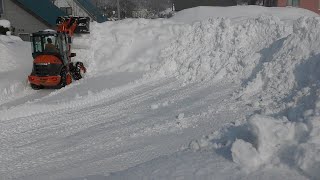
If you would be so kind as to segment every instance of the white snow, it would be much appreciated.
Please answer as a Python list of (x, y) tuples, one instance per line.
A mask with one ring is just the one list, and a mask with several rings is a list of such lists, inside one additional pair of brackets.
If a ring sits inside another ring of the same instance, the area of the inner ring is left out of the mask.
[(159, 107), (159, 105), (157, 104), (152, 104), (151, 107), (151, 109), (158, 109)]
[(197, 21), (205, 20), (211, 18), (224, 17), (232, 20), (236, 22), (246, 20), (249, 18), (262, 16), (275, 16), (284, 21), (292, 21), (293, 19), (297, 19), (303, 16), (314, 17), (319, 16), (315, 13), (304, 9), (291, 7), (282, 8), (276, 7), (267, 8), (260, 6), (244, 6), (222, 7), (214, 7), (202, 6), (204, 7), (199, 7), (187, 9), (180, 12), (175, 15), (172, 19), (176, 21), (191, 24)]
[(0, 71), (1, 76), (0, 77), (0, 100), (1, 104), (8, 101), (13, 98), (17, 96), (24, 96), (29, 93), (32, 93), (31, 89), (27, 85), (27, 75), (31, 72), (29, 72), (32, 67), (32, 57), (30, 53), (31, 51), (31, 45), (28, 43), (22, 41), (19, 37), (13, 36), (8, 36), (0, 35), (0, 62), (1, 66)]
[(0, 19), (0, 26), (1, 26), (5, 28), (10, 28), (10, 26), (11, 28), (10, 21), (2, 19)]
[(91, 24), (91, 33), (87, 35), (77, 35), (74, 39), (73, 51), (77, 53), (76, 61), (83, 61), (88, 70), (85, 78), (59, 90), (31, 90), (27, 82), (27, 77), (32, 68), (31, 45), (14, 36), (0, 36), (0, 162), (0, 177), (4, 179), (134, 179), (279, 179), (283, 180), (300, 179), (318, 179), (320, 175), (320, 86), (319, 80), (320, 36), (320, 18), (312, 12), (296, 8), (267, 8), (254, 6), (223, 7), (201, 7), (189, 9), (180, 12), (170, 19), (127, 19), (122, 21)]
[(254, 115), (249, 121), (249, 127), (252, 132), (253, 136), (256, 137), (255, 141), (250, 143), (245, 142), (241, 139), (236, 140), (232, 147), (232, 152), (233, 160), (237, 163), (243, 166), (249, 166), (248, 169), (255, 168), (259, 166), (264, 162), (268, 161), (274, 153), (279, 151), (281, 147), (280, 144), (290, 144), (289, 140), (293, 142), (295, 129), (294, 124), (288, 122), (284, 120), (276, 120), (269, 117), (264, 117), (260, 115)]
[(184, 113), (180, 113), (177, 117), (178, 120), (182, 120), (184, 117)]
[(42, 31), (49, 32), (57, 32), (55, 30), (51, 29), (46, 29)]
[(232, 149), (231, 147), (233, 161), (243, 167), (243, 166), (248, 169), (245, 170), (249, 171), (256, 170), (256, 169), (260, 164), (261, 166), (261, 161), (262, 161), (257, 150), (257, 149), (254, 148), (252, 144), (249, 143), (242, 140), (243, 139), (237, 139), (233, 144)]
[(235, 79), (243, 79), (249, 76), (255, 67), (260, 63), (259, 60), (263, 58), (263, 54), (258, 53), (272, 44), (275, 41), (289, 34), (292, 30), (288, 27), (276, 17), (261, 16), (253, 19), (249, 19), (240, 24), (234, 24), (230, 19), (220, 18), (216, 18), (202, 21), (194, 24), (183, 29), (182, 33), (179, 34), (177, 40), (169, 45), (167, 48), (162, 51), (160, 56), (162, 60), (156, 70), (151, 76), (155, 76), (158, 74), (168, 76), (174, 75), (187, 81), (193, 81), (204, 80), (213, 78), (219, 80), (224, 78)]

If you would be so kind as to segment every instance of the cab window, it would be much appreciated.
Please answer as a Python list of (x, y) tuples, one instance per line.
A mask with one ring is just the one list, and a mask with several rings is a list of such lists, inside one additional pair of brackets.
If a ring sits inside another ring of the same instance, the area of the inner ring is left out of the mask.
[(59, 37), (57, 38), (59, 42), (60, 52), (61, 56), (62, 54), (63, 60), (66, 64), (68, 62), (67, 49), (65, 41), (65, 36), (63, 35), (59, 35), (61, 36), (57, 36)]
[(63, 47), (63, 51), (67, 51), (66, 38), (65, 36), (61, 36), (62, 39), (61, 39)]
[(32, 45), (33, 49), (34, 54), (35, 53), (39, 53), (43, 52), (43, 45), (42, 38), (40, 37), (33, 37)]

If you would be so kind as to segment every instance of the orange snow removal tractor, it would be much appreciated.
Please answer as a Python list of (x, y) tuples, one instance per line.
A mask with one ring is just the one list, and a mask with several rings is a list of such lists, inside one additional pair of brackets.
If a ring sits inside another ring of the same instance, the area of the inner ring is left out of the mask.
[(83, 33), (89, 33), (89, 28), (90, 18), (86, 17), (71, 17), (59, 17), (56, 22), (57, 22), (57, 30), (55, 31), (51, 30), (41, 31), (32, 34), (30, 38), (32, 43), (33, 51), (32, 55), (34, 59), (33, 64), (33, 68), (31, 73), (28, 77), (29, 82), (32, 88), (37, 90), (44, 88), (61, 88), (73, 82), (71, 80), (78, 80), (82, 78), (82, 74), (86, 72), (86, 68), (84, 66), (82, 62), (71, 62), (71, 58), (76, 56), (76, 54), (71, 52), (71, 48), (72, 38), (74, 34)]

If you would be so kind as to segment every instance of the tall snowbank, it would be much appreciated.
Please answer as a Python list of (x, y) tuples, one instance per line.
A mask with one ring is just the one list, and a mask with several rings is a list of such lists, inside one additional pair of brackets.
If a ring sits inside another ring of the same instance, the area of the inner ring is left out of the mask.
[(264, 109), (263, 114), (269, 114), (275, 116), (283, 115), (287, 117), (283, 119), (264, 116), (256, 115), (249, 119), (248, 124), (252, 133), (255, 136), (256, 142), (246, 142), (240, 139), (235, 142), (232, 147), (233, 161), (249, 169), (256, 168), (262, 165), (271, 163), (272, 165), (285, 164), (291, 167), (298, 169), (311, 179), (318, 179), (320, 176), (320, 115), (320, 98), (319, 83), (320, 75), (319, 71), (320, 65), (319, 61), (320, 57), (320, 17), (315, 18), (301, 18), (294, 23), (292, 34), (282, 40), (277, 46), (277, 50), (272, 53), (257, 72), (254, 79), (248, 83), (242, 94), (242, 98), (254, 100), (256, 96), (259, 100), (258, 105)]
[[(256, 108), (260, 109), (260, 113), (247, 120), (255, 141), (249, 142), (240, 139), (235, 141), (232, 147), (233, 161), (250, 171), (258, 168), (262, 165), (269, 164), (277, 166), (285, 165), (298, 169), (307, 176), (314, 179), (319, 178), (320, 161), (319, 157), (320, 149), (319, 137), (320, 119), (319, 92), (320, 66), (319, 62), (320, 56), (320, 18), (311, 16), (318, 16), (313, 13), (292, 8), (278, 17), (264, 15), (259, 17), (250, 18), (242, 16), (229, 17), (232, 19), (220, 18), (212, 18), (195, 23), (189, 26), (185, 25), (181, 32), (171, 44), (160, 52), (160, 62), (152, 66), (149, 76), (175, 76), (182, 79), (186, 82), (209, 80), (222, 80), (238, 82), (244, 86), (236, 95), (240, 100), (244, 100)], [(309, 13), (309, 17), (294, 18), (300, 17), (298, 11), (304, 11), (305, 15)], [(205, 13), (195, 17), (202, 19)], [(182, 16), (181, 22), (188, 18)], [(195, 11), (195, 8), (188, 11)], [(179, 19), (179, 14), (175, 18)]]
[(255, 18), (259, 16), (273, 16), (277, 17), (283, 21), (290, 21), (295, 20), (303, 16), (315, 17), (319, 15), (309, 10), (299, 8), (289, 7), (284, 8), (282, 7), (271, 7), (267, 8), (262, 6), (243, 6), (221, 7), (213, 7), (206, 6), (202, 7), (191, 8), (181, 11), (174, 15), (171, 19), (175, 21), (180, 22), (191, 24), (195, 22), (205, 20), (211, 18), (217, 18), (222, 17), (230, 19), (234, 21), (240, 22), (249, 18)]
[(0, 63), (2, 66), (2, 68), (0, 68), (0, 72), (6, 72), (6, 71), (14, 69), (14, 68), (16, 65), (14, 61), (12, 60), (13, 58), (13, 54), (6, 45), (4, 41), (7, 38), (3, 35), (0, 35), (0, 55), (1, 53), (0, 59)]
[(218, 79), (227, 78), (236, 81), (248, 78), (251, 74), (253, 70), (258, 67), (264, 57), (263, 50), (274, 42), (288, 35), (292, 32), (292, 28), (281, 21), (279, 18), (270, 16), (262, 16), (255, 18), (249, 19), (240, 24), (234, 24), (230, 19), (220, 18), (215, 18), (195, 23), (180, 34), (178, 38), (165, 49), (161, 51), (161, 60), (157, 67), (153, 71), (152, 76), (160, 75), (165, 76), (176, 76), (187, 81), (195, 81), (211, 79)]
[[(158, 63), (167, 64), (171, 64), (172, 58), (167, 60), (168, 54), (178, 56), (186, 51), (190, 54), (198, 55), (205, 59), (211, 58), (201, 54), (204, 50), (200, 51), (205, 45), (210, 45), (206, 49), (213, 47), (212, 54), (216, 54), (214, 58), (219, 58), (220, 54), (227, 53), (224, 60), (230, 57), (235, 56), (240, 53), (243, 55), (249, 55), (245, 48), (254, 48), (251, 52), (258, 51), (266, 44), (271, 44), (274, 40), (286, 35), (293, 30), (285, 30), (286, 23), (282, 20), (294, 20), (302, 16), (318, 16), (314, 13), (306, 10), (294, 8), (269, 8), (253, 6), (243, 6), (239, 7), (202, 7), (194, 8), (179, 12), (173, 18), (152, 20), (142, 19), (128, 19), (116, 22), (94, 23), (91, 26), (91, 34), (88, 36), (83, 36), (79, 38), (75, 38), (74, 44), (75, 50), (78, 54), (77, 58), (85, 63), (88, 68), (89, 74), (95, 74), (103, 71), (107, 72), (140, 71), (144, 72), (149, 71), (168, 71), (165, 75), (172, 75), (174, 71), (180, 70), (184, 73), (183, 67), (170, 67), (171, 70), (159, 70)], [(190, 24), (186, 23), (190, 18), (190, 16), (202, 21), (195, 24)], [(206, 44), (203, 45), (200, 38), (212, 38), (206, 40)], [(152, 73), (151, 77), (158, 77), (162, 73)], [(241, 17), (242, 22), (237, 22), (237, 17)], [(211, 44), (221, 45), (218, 49)], [(177, 60), (177, 66), (180, 66), (181, 60)], [(254, 58), (259, 58), (258, 52)], [(197, 42), (192, 43), (193, 37)], [(211, 71), (206, 71), (202, 73), (211, 73)], [(254, 40), (257, 35), (260, 39)], [(254, 46), (257, 41), (258, 47)], [(216, 37), (209, 34), (214, 33)], [(199, 62), (192, 62), (196, 65)], [(230, 51), (239, 51), (237, 52), (228, 52)]]
[[(320, 67), (319, 61), (320, 55), (320, 17), (316, 18), (301, 18), (294, 23), (293, 28), (293, 33), (275, 43), (272, 48), (276, 50), (269, 51), (268, 56), (257, 71), (253, 75), (254, 78), (248, 82), (248, 84), (241, 93), (242, 98), (248, 99), (256, 94), (260, 99), (259, 106), (264, 107), (265, 109), (265, 113), (270, 114), (282, 111), (286, 109), (294, 108), (294, 112), (289, 110), (288, 111), (289, 120), (298, 120), (298, 114), (302, 114), (305, 108), (312, 108), (314, 105), (315, 90), (319, 87), (319, 83), (320, 74), (318, 70)], [(283, 103), (284, 101), (288, 103)]]
[(173, 39), (181, 32), (183, 27), (171, 21), (159, 19), (160, 20), (134, 19), (126, 19), (126, 20), (114, 22), (108, 22), (100, 24), (92, 24), (92, 30), (90, 36), (76, 39), (75, 40), (78, 56), (80, 60), (84, 61), (88, 68), (89, 74), (95, 74), (101, 72), (122, 72), (126, 71), (131, 72), (142, 71), (144, 72), (150, 70), (150, 64), (151, 64), (159, 60), (159, 54), (160, 50), (166, 47), (169, 42)]
[(150, 77), (162, 77), (175, 76), (187, 82), (210, 80), (224, 80), (242, 83), (244, 88), (240, 90), (237, 96), (241, 99), (249, 101), (252, 105), (262, 109), (263, 113), (267, 114), (284, 113), (288, 116), (289, 120), (297, 120), (305, 108), (311, 108), (314, 101), (313, 95), (317, 86), (317, 80), (320, 75), (317, 70), (319, 67), (319, 48), (320, 46), (319, 17), (315, 17), (311, 18), (303, 17), (290, 23), (285, 23), (276, 17), (270, 16), (263, 16), (247, 20), (240, 23), (233, 23), (230, 19), (220, 18), (216, 18), (198, 22), (189, 26), (185, 25), (181, 32), (171, 44), (160, 52), (160, 61), (152, 65), (150, 70), (146, 75)]
[(15, 97), (23, 94), (20, 93), (29, 89), (27, 82), (27, 75), (31, 72), (32, 68), (32, 64), (31, 47), (30, 43), (21, 41), (21, 38), (14, 36), (8, 36), (0, 35), (0, 62), (1, 66), (0, 71), (0, 105)]
[(0, 35), (0, 55), (1, 53), (0, 59), (0, 63), (2, 66), (0, 69), (0, 73), (2, 72), (6, 72), (15, 69), (17, 66), (18, 65), (16, 59), (13, 57), (15, 57), (17, 53), (14, 44), (16, 44), (22, 42), (21, 38), (14, 36), (10, 36)]

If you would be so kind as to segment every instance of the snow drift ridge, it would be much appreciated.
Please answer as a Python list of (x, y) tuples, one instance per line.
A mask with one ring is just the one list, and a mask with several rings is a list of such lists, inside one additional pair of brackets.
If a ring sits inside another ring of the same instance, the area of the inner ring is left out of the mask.
[[(237, 93), (237, 97), (247, 101), (256, 107), (261, 109), (261, 115), (256, 115), (249, 119), (248, 124), (252, 133), (256, 136), (257, 142), (246, 142), (237, 139), (232, 148), (234, 161), (252, 170), (268, 162), (276, 164), (281, 163), (294, 166), (311, 178), (319, 177), (318, 169), (320, 160), (316, 157), (320, 157), (320, 142), (315, 139), (320, 139), (319, 127), (320, 101), (314, 97), (319, 97), (319, 85), (320, 74), (318, 70), (320, 66), (319, 62), (320, 56), (320, 17), (303, 17), (290, 24), (284, 22), (275, 17), (261, 16), (261, 17), (248, 20), (239, 24), (232, 24), (229, 19), (215, 18), (195, 23), (184, 31), (169, 47), (161, 51), (160, 57), (162, 60), (148, 76), (175, 76), (187, 82), (210, 80), (221, 80), (237, 82), (242, 84), (243, 88)], [(276, 118), (283, 116), (287, 118)], [(273, 117), (265, 116), (272, 115)]]
[[(300, 18), (293, 24), (293, 32), (287, 37), (281, 40), (278, 50), (272, 54), (268, 61), (264, 62), (261, 68), (255, 75), (255, 77), (243, 91), (243, 96), (250, 90), (250, 98), (256, 94), (260, 100), (259, 105), (265, 110), (262, 113), (274, 116), (285, 115), (285, 118), (274, 118), (266, 116), (255, 116), (250, 119), (248, 124), (252, 132), (256, 137), (257, 141), (248, 143), (238, 140), (234, 143), (232, 149), (234, 161), (245, 166), (255, 163), (256, 167), (262, 164), (269, 162), (276, 164), (283, 163), (298, 169), (310, 178), (315, 179), (319, 177), (320, 161), (319, 157), (320, 155), (320, 116), (319, 83), (320, 75), (319, 71), (320, 65), (320, 18)], [(255, 156), (244, 156), (248, 151), (252, 152)], [(256, 90), (254, 94), (251, 90), (254, 86)]]
[(252, 72), (259, 64), (260, 60), (264, 58), (260, 51), (267, 47), (277, 40), (288, 35), (292, 30), (278, 18), (270, 16), (263, 16), (247, 20), (242, 24), (234, 24), (230, 19), (220, 18), (215, 18), (204, 21), (198, 22), (194, 24), (180, 35), (170, 46), (162, 51), (160, 56), (162, 60), (152, 75), (158, 74), (166, 76), (175, 75), (187, 81), (195, 81), (209, 79), (217, 79), (228, 78), (235, 81), (248, 78)]

